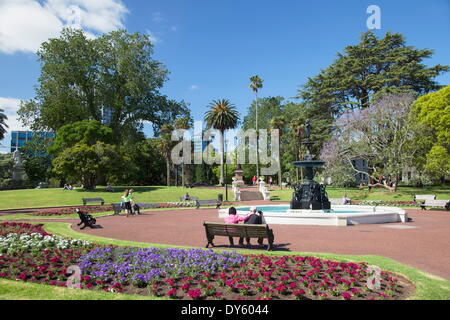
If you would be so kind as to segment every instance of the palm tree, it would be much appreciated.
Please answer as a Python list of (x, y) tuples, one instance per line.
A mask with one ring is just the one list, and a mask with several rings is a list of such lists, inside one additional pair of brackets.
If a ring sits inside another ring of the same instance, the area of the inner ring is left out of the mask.
[(172, 126), (168, 124), (164, 124), (161, 128), (161, 134), (157, 141), (157, 145), (159, 149), (164, 156), (166, 160), (166, 172), (167, 186), (171, 186), (170, 179), (170, 170), (171, 162), (170, 164), (171, 153), (173, 146), (173, 142), (171, 139), (171, 134), (173, 130)]
[(262, 88), (263, 86), (262, 84), (263, 80), (257, 75), (250, 77), (251, 82), (249, 86), (253, 91), (255, 94), (256, 100), (256, 118), (255, 129), (257, 134), (256, 149), (256, 177), (259, 177), (259, 153), (258, 155), (259, 149), (259, 144), (258, 123), (258, 90)]
[(236, 127), (238, 123), (239, 115), (235, 107), (229, 100), (225, 99), (221, 99), (212, 101), (209, 105), (209, 110), (205, 114), (205, 120), (208, 127), (216, 129), (221, 132), (221, 165), (220, 180), (219, 182), (222, 186), (224, 183), (224, 136), (225, 130), (232, 129)]
[(4, 137), (6, 133), (6, 128), (8, 128), (8, 124), (7, 126), (6, 121), (8, 119), (6, 115), (4, 114), (4, 110), (2, 109), (0, 109), (0, 139), (1, 141)]
[[(177, 129), (182, 129), (187, 130), (191, 128), (191, 119), (190, 119), (187, 117), (183, 117), (175, 120), (174, 124), (174, 128)], [(185, 173), (185, 165), (183, 161), (182, 166), (182, 186), (183, 188), (186, 184)]]
[[(295, 158), (296, 161), (300, 160), (300, 150), (301, 142), (303, 138), (305, 128), (305, 124), (303, 119), (297, 118), (295, 119), (294, 119), (290, 122), (290, 126), (292, 130), (292, 136), (294, 140)], [(297, 166), (296, 170), (297, 180), (298, 182), (299, 176), (299, 169)], [(301, 180), (303, 180), (303, 172), (301, 169)]]
[[(286, 120), (284, 116), (274, 116), (270, 121), (270, 127), (273, 129), (278, 129), (279, 131), (279, 135), (280, 143), (283, 134), (283, 130), (286, 124)], [(278, 181), (280, 187), (282, 187), (282, 174), (281, 159), (279, 159)]]

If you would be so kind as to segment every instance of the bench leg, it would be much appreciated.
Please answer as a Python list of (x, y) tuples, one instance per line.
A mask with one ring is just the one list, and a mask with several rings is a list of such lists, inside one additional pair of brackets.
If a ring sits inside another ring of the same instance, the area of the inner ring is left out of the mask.
[(210, 244), (213, 248), (215, 246), (213, 242), (214, 236), (207, 236), (207, 243), (206, 248), (210, 247), (209, 246)]
[(234, 247), (235, 246), (234, 243), (233, 237), (229, 237), (230, 246)]
[(271, 231), (268, 238), (268, 244), (267, 251), (271, 251), (273, 250), (274, 236), (272, 231)]

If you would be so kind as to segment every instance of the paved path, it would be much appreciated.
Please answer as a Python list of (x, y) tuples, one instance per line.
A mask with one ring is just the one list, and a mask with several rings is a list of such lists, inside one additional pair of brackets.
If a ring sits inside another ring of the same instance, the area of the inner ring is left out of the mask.
[[(370, 254), (384, 256), (450, 280), (450, 213), (443, 211), (422, 211), (408, 208), (408, 214), (415, 221), (404, 224), (398, 223), (341, 227), (271, 225), (275, 235), (275, 250), (334, 253), (339, 254), (364, 255)], [(206, 243), (204, 231), (202, 224), (204, 221), (221, 222), (216, 209), (184, 209), (186, 210), (150, 211), (143, 215), (126, 218), (125, 216), (111, 216), (98, 218), (97, 223), (103, 228), (95, 229), (85, 229), (81, 232), (93, 235), (124, 240), (198, 247), (204, 247)], [(224, 237), (216, 237), (215, 244), (220, 247), (228, 247), (228, 239)], [(75, 231), (79, 228), (73, 225)], [(263, 201), (257, 204), (267, 203)]]

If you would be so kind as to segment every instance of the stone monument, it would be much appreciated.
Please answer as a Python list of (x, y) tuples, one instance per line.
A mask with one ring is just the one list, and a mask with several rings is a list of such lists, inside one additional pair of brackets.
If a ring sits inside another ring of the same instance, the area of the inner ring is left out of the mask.
[(241, 187), (245, 184), (243, 180), (243, 170), (241, 168), (240, 164), (237, 164), (235, 172), (235, 176), (233, 180), (234, 180), (233, 182), (237, 187)]
[(12, 176), (12, 180), (16, 181), (20, 181), (24, 180), (25, 170), (23, 164), (22, 157), (20, 152), (16, 147), (16, 149), (13, 154), (13, 163)]

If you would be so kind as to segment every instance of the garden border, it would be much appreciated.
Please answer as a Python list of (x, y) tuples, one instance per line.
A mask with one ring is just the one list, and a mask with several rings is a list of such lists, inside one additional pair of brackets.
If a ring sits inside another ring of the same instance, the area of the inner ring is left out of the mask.
[[(416, 289), (415, 293), (407, 299), (412, 300), (448, 300), (450, 296), (450, 282), (442, 278), (401, 263), (386, 257), (374, 255), (344, 255), (329, 253), (299, 252), (265, 252), (260, 254), (272, 256), (292, 255), (311, 256), (345, 262), (365, 262), (371, 265), (376, 265), (382, 269), (402, 276), (408, 279), (415, 285)], [(187, 249), (192, 247), (186, 247), (162, 244), (155, 244), (114, 239), (88, 235), (73, 230), (70, 223), (52, 222), (41, 222), (47, 232), (61, 236), (86, 240), (100, 244), (112, 244), (120, 246), (150, 247), (165, 248), (180, 248)], [(243, 254), (254, 254), (254, 251), (246, 249), (240, 249), (236, 252)], [(233, 249), (215, 249), (218, 251), (228, 251)]]

